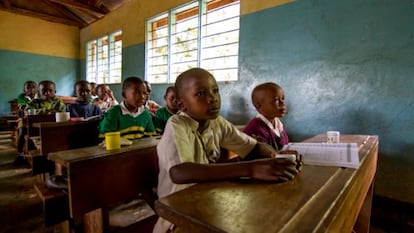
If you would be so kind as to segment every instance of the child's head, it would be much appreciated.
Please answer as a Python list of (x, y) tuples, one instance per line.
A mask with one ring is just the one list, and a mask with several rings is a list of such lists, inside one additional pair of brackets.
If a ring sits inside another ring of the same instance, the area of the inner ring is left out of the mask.
[(91, 94), (92, 96), (96, 96), (96, 92), (97, 84), (94, 82), (90, 82)]
[(124, 99), (126, 105), (136, 108), (143, 106), (146, 100), (147, 89), (142, 79), (141, 79), (137, 77), (128, 77), (128, 78), (124, 80), (122, 88), (122, 95)]
[(35, 82), (30, 80), (31, 81), (26, 81), (24, 84), (24, 88), (23, 90), (26, 96), (28, 96), (32, 99), (34, 98), (37, 92), (37, 86)]
[(145, 80), (144, 81), (144, 82), (146, 89), (147, 94), (146, 99), (147, 100), (150, 98), (152, 90), (152, 88), (149, 82)]
[(51, 81), (47, 80), (43, 81), (42, 80), (39, 84), (39, 88), (40, 98), (45, 100), (49, 100), (55, 97), (56, 91), (55, 87), (55, 83)]
[(91, 95), (91, 88), (90, 83), (84, 80), (80, 80), (75, 83), (74, 89), (77, 100), (82, 101), (88, 101)]
[(177, 99), (177, 104), (180, 110), (186, 113), (200, 123), (204, 123), (209, 120), (214, 119), (219, 115), (221, 100), (218, 86), (215, 79), (211, 73), (201, 68), (192, 68), (182, 73), (178, 76), (175, 84)]
[(283, 117), (286, 113), (286, 109), (284, 92), (282, 88), (278, 85), (274, 83), (268, 82), (269, 83), (264, 83), (257, 86), (253, 89), (252, 94), (252, 102), (258, 112), (268, 119), (272, 120), (276, 117)]
[(169, 86), (166, 90), (164, 97), (165, 103), (166, 103), (166, 107), (172, 112), (175, 113), (178, 111), (178, 107), (176, 101), (176, 94), (175, 87), (173, 86)]
[(109, 97), (109, 94), (111, 91), (109, 86), (105, 84), (99, 84), (96, 88), (96, 93), (99, 98), (99, 99), (104, 100), (106, 101)]

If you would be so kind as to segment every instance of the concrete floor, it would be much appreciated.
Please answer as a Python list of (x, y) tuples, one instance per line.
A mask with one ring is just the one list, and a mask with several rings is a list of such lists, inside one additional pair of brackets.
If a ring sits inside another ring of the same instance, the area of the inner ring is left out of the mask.
[(10, 145), (0, 145), (0, 232), (11, 233), (27, 233), (25, 232), (39, 233), (52, 232), (52, 229), (44, 227), (43, 220), (43, 215), (42, 204), (33, 187), (34, 184), (37, 178), (31, 174), (31, 169), (26, 167), (14, 167), (12, 163), (13, 163), (16, 153), (16, 149)]

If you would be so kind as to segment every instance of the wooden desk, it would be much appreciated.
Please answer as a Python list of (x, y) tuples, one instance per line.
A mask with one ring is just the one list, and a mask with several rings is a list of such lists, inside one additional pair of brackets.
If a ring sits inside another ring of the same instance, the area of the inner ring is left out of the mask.
[(99, 133), (98, 128), (100, 120), (92, 120), (94, 121), (58, 122), (52, 122), (34, 123), (33, 126), (39, 129), (39, 133), (41, 140), (41, 154), (46, 155), (49, 153), (53, 152), (86, 147), (98, 145), (99, 141)]
[[(217, 182), (198, 184), (156, 201), (155, 208), (158, 215), (174, 223), (184, 232), (344, 232), (349, 233), (354, 229), (358, 232), (368, 232), (373, 184), (377, 165), (378, 143), (378, 136), (354, 135), (341, 136), (341, 142), (356, 142), (360, 145), (359, 153), (361, 165), (359, 169), (305, 165), (302, 172), (293, 180), (285, 183), (233, 182)], [(311, 142), (320, 142), (325, 141), (325, 135), (320, 135), (306, 141)]]
[(156, 187), (158, 175), (158, 160), (156, 152), (156, 146), (160, 140), (154, 137), (151, 137), (135, 140), (131, 146), (127, 146), (116, 150), (108, 151), (100, 146), (89, 147), (59, 152), (49, 153), (48, 158), (59, 164), (67, 169), (68, 177), (68, 190), (70, 213), (71, 217), (78, 221), (84, 217), (85, 224), (85, 232), (102, 232), (102, 215), (98, 209), (135, 197), (141, 192), (148, 203), (154, 202), (156, 197), (151, 197), (152, 189)]

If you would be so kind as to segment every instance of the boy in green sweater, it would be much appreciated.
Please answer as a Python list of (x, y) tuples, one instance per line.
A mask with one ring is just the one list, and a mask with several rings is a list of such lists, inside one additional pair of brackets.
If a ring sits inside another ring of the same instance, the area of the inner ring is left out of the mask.
[(157, 133), (162, 134), (164, 130), (166, 124), (169, 118), (173, 115), (178, 112), (178, 107), (176, 103), (176, 96), (175, 87), (173, 86), (169, 86), (166, 90), (166, 92), (164, 96), (164, 101), (165, 99), (166, 106), (160, 108), (155, 112), (154, 123)]

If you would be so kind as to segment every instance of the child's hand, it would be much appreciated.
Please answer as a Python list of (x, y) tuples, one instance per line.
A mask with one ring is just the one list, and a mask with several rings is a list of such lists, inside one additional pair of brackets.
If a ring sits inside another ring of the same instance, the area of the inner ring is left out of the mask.
[(296, 167), (297, 165), (296, 161), (288, 159), (281, 159), (263, 159), (252, 161), (251, 174), (251, 178), (259, 180), (268, 181), (285, 181), (292, 180), (299, 171)]

